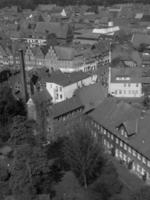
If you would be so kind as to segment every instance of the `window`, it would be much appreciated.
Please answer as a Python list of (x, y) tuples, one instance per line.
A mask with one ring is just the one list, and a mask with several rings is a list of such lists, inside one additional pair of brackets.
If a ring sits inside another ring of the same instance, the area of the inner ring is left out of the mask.
[(108, 139), (110, 137), (110, 133), (108, 131), (107, 137), (108, 135)]
[(127, 146), (128, 145), (124, 144), (124, 149), (127, 150)]
[(124, 135), (124, 129), (121, 129), (121, 135)]
[(103, 131), (104, 135), (106, 135), (106, 130), (104, 128)]
[(141, 174), (144, 175), (145, 174), (145, 170), (142, 168), (141, 170)]
[(55, 94), (55, 98), (57, 101), (58, 97), (58, 93)]
[(106, 140), (104, 138), (104, 145), (106, 145)]
[(60, 91), (62, 91), (62, 87), (60, 87)]
[(142, 161), (145, 165), (146, 164), (146, 160), (144, 156), (142, 159)]
[(119, 94), (122, 94), (122, 92), (123, 91), (119, 90)]
[(126, 87), (126, 83), (125, 82), (124, 87)]
[(131, 147), (128, 147), (128, 152), (131, 153)]
[(113, 136), (112, 134), (111, 137), (112, 141), (114, 137)]
[(122, 147), (123, 146), (123, 142), (121, 140), (120, 142), (120, 146)]
[(128, 87), (132, 86), (130, 85), (132, 84), (128, 83)]
[(108, 141), (107, 144), (108, 149), (110, 145)]
[(137, 163), (137, 171), (140, 172), (140, 167)]
[(118, 145), (119, 142), (118, 138), (116, 138), (116, 142)]
[(133, 156), (136, 156), (136, 153), (134, 149), (133, 152)]
[(148, 161), (147, 164), (148, 167), (150, 167), (150, 161)]
[(141, 155), (139, 153), (137, 156), (140, 161), (141, 159)]
[(136, 83), (136, 87), (140, 86), (138, 85), (140, 84)]
[(62, 99), (62, 95), (60, 95), (60, 99)]

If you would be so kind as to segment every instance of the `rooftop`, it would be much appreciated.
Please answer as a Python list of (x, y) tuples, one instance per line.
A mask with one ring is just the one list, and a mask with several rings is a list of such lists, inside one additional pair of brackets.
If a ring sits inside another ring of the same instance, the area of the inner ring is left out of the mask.
[[(150, 149), (149, 145), (150, 141), (150, 122), (149, 124), (150, 118), (150, 114), (145, 112), (142, 115), (142, 110), (134, 107), (131, 105), (122, 101), (119, 101), (114, 98), (108, 98), (99, 105), (89, 116), (91, 117), (97, 122), (113, 133), (115, 134), (127, 143), (131, 145), (134, 149), (141, 153), (150, 159)], [(122, 124), (123, 124), (129, 128), (128, 130), (132, 132), (133, 130), (135, 134), (135, 135), (128, 138), (126, 138), (120, 135), (116, 128), (120, 126)], [(135, 129), (135, 122), (136, 124), (136, 132)]]
[(64, 87), (72, 84), (85, 79), (91, 76), (90, 74), (80, 71), (78, 72), (67, 73), (63, 73), (60, 71), (56, 71), (51, 74), (49, 76), (46, 81), (48, 83), (54, 83), (60, 85)]
[(54, 119), (58, 117), (66, 114), (77, 109), (82, 108), (83, 108), (83, 106), (80, 100), (78, 99), (80, 98), (74, 97), (71, 98), (66, 100), (59, 103), (53, 105), (52, 107), (52, 111)]

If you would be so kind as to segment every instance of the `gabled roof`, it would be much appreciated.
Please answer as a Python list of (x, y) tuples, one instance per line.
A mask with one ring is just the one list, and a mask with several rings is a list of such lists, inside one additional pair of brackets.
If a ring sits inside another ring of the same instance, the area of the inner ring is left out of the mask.
[[(140, 68), (134, 67), (130, 68), (132, 67), (118, 67), (116, 68), (111, 68), (111, 82), (118, 82), (133, 83), (140, 83), (141, 81), (142, 73), (142, 69)], [(117, 77), (128, 77), (131, 79), (127, 79), (117, 80)]]
[(81, 72), (83, 71), (68, 73), (63, 73), (60, 71), (56, 71), (54, 72), (50, 75), (46, 81), (46, 82), (50, 83), (54, 83), (64, 87), (72, 84), (85, 79), (91, 76), (92, 75), (90, 75), (87, 73)]
[(53, 114), (53, 118), (57, 118), (64, 115), (77, 109), (82, 108), (84, 107), (80, 100), (78, 99), (80, 98), (75, 97), (71, 97), (73, 98), (67, 99), (59, 103), (53, 105), (51, 109)]
[[(137, 151), (141, 153), (150, 159), (150, 122), (150, 114), (145, 112), (142, 116), (142, 110), (134, 107), (131, 105), (122, 101), (120, 102), (113, 98), (108, 98), (99, 105), (93, 112), (89, 114), (90, 117), (98, 123), (113, 133), (118, 137), (119, 137), (134, 148)], [(116, 128), (120, 126), (122, 124), (124, 124), (129, 134), (135, 133), (133, 137), (131, 135), (128, 139), (124, 137), (118, 132)]]
[(139, 109), (135, 108), (129, 104), (122, 101), (118, 101), (114, 98), (107, 98), (89, 115), (99, 123), (105, 127), (111, 130), (115, 131), (116, 127), (117, 127), (122, 123), (127, 121), (128, 120), (132, 120), (136, 119), (140, 116), (141, 112)]
[(98, 82), (99, 83), (97, 83), (87, 86), (80, 88), (79, 89), (75, 91), (75, 96), (77, 96), (81, 101), (85, 108), (85, 112), (86, 111), (90, 110), (96, 107), (106, 98), (107, 94), (107, 92), (105, 88)]
[(128, 120), (122, 124), (125, 126), (128, 136), (129, 136), (136, 133), (137, 131), (137, 119), (133, 120)]

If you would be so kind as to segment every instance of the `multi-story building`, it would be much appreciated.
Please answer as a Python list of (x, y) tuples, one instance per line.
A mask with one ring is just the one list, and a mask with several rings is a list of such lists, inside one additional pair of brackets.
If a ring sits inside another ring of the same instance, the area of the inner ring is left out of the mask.
[(97, 77), (97, 75), (93, 75), (86, 73), (82, 72), (64, 73), (63, 73), (60, 71), (57, 72), (53, 72), (46, 81), (46, 87), (52, 98), (53, 103), (57, 103), (72, 97), (74, 94), (75, 90), (81, 87), (96, 83)]
[(128, 168), (131, 172), (137, 175), (144, 180), (150, 185), (150, 149), (149, 145), (150, 139), (149, 135), (150, 129), (150, 125), (149, 121), (150, 119), (150, 115), (143, 110), (138, 109), (126, 103), (122, 102), (118, 102), (112, 98), (108, 98), (96, 108), (93, 112), (89, 114), (89, 120), (87, 124), (91, 127), (91, 132), (97, 141), (101, 141), (103, 145), (106, 152), (112, 155)]
[(41, 50), (40, 47), (36, 47), (32, 48), (28, 47), (25, 52), (25, 58), (26, 70), (30, 70), (34, 68), (38, 68), (43, 67), (45, 66), (45, 62), (44, 55)]
[(137, 97), (142, 97), (143, 95), (142, 90), (141, 73), (142, 73), (141, 68), (135, 68), (137, 67), (132, 68), (128, 67), (124, 67), (120, 68), (109, 68), (108, 81), (108, 93), (113, 96), (118, 97), (130, 98)]
[(59, 69), (63, 72), (67, 72), (82, 71), (86, 72), (89, 71), (93, 71), (97, 69), (98, 62), (99, 63), (104, 62), (106, 63), (109, 59), (109, 54), (102, 57), (100, 51), (95, 51), (86, 46), (82, 46), (78, 45), (80, 46), (74, 47), (60, 46), (50, 47), (45, 57), (45, 64), (47, 68), (55, 70)]

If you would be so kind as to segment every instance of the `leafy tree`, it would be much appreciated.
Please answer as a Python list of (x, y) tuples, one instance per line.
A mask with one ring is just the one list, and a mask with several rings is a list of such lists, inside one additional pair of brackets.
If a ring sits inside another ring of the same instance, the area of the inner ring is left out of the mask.
[(53, 46), (58, 45), (58, 43), (57, 39), (56, 34), (52, 33), (47, 33), (47, 38), (46, 36), (47, 44), (48, 48), (49, 46)]
[(13, 121), (10, 129), (10, 133), (9, 144), (13, 145), (13, 146), (25, 144), (34, 144), (35, 142), (35, 138), (34, 138), (32, 125), (27, 121), (25, 117), (20, 116), (16, 116), (18, 117), (15, 117)]
[(13, 119), (14, 116), (19, 115), (24, 115), (26, 114), (25, 109), (25, 107), (23, 103), (19, 101), (16, 100), (13, 95), (12, 92), (11, 88), (6, 85), (0, 88), (0, 124), (4, 126), (8, 124), (9, 121)]
[(7, 169), (8, 168), (3, 167), (5, 166), (0, 165), (0, 181), (3, 182), (7, 181), (9, 177), (9, 173)]
[(44, 148), (40, 145), (22, 144), (23, 145), (19, 145), (15, 148), (14, 159), (11, 168), (10, 187), (12, 188), (12, 192), (15, 196), (19, 196), (22, 194), (21, 198), (26, 199), (30, 199), (34, 198), (37, 194), (42, 194), (44, 193), (51, 194), (53, 190), (52, 189), (52, 185), (60, 181), (62, 176), (62, 175), (61, 171), (56, 168), (53, 160), (49, 161), (47, 157), (47, 155)]
[(9, 70), (2, 70), (4, 71), (0, 72), (0, 83), (1, 83), (8, 80), (8, 79), (11, 75), (11, 71)]
[(150, 108), (150, 100), (149, 96), (146, 95), (144, 98), (143, 103), (144, 107), (148, 109)]
[(64, 146), (64, 154), (66, 162), (68, 163), (71, 169), (74, 173), (78, 179), (82, 186), (83, 185), (85, 189), (91, 183), (97, 179), (101, 173), (102, 166), (104, 165), (105, 161), (103, 155), (102, 150), (98, 144), (95, 141), (89, 130), (82, 127), (76, 127), (74, 130), (66, 140)]
[(107, 162), (102, 171), (102, 173), (98, 180), (93, 186), (93, 190), (96, 192), (101, 194), (103, 200), (107, 200), (115, 195), (120, 193), (122, 189), (123, 186), (118, 177), (118, 175), (115, 168), (111, 162)]

